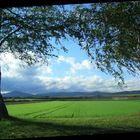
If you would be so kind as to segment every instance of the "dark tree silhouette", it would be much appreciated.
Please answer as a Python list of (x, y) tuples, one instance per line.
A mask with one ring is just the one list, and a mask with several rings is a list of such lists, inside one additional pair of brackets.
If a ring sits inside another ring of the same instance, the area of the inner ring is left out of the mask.
[[(8, 116), (8, 112), (3, 99), (1, 93), (0, 94), (0, 119), (3, 118), (8, 118), (9, 114)], [(0, 91), (1, 89), (1, 70), (0, 72)]]

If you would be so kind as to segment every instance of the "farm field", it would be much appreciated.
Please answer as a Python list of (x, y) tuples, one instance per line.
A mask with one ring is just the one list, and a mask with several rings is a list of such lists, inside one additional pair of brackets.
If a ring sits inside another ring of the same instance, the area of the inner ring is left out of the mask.
[(13, 118), (10, 120), (4, 120), (0, 122), (0, 139), (7, 138), (20, 138), (41, 137), (65, 136), (80, 135), (89, 135), (107, 133), (130, 132), (140, 132), (140, 100), (128, 100), (120, 101), (118, 100), (114, 101), (112, 100), (108, 101), (104, 101), (98, 100), (100, 101), (50, 101), (34, 103), (11, 104), (7, 105), (9, 113)]

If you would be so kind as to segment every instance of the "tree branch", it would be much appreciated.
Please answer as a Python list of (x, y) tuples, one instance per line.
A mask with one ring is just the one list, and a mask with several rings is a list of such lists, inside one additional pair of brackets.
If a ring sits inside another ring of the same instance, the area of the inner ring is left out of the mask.
[(6, 40), (6, 39), (16, 32), (20, 30), (21, 28), (22, 27), (18, 27), (17, 29), (11, 32), (5, 37), (0, 41), (0, 46), (2, 46), (2, 45)]

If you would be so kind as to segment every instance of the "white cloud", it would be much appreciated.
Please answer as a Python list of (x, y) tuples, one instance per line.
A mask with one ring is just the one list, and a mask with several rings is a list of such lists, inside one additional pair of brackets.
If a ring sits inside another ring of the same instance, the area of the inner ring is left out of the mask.
[(22, 76), (21, 75), (22, 67), (20, 67), (21, 61), (17, 59), (15, 59), (13, 55), (10, 53), (1, 53), (1, 66), (2, 76), (5, 77), (12, 77), (10, 78), (14, 77), (18, 77), (21, 78)]
[(90, 69), (92, 68), (92, 62), (91, 64), (89, 60), (83, 60), (81, 65), (85, 68)]
[(53, 72), (51, 66), (48, 66), (44, 65), (46, 66), (41, 66), (36, 68), (37, 72), (37, 75), (44, 75), (44, 76), (48, 74), (53, 74)]
[(88, 60), (86, 59), (81, 62), (76, 62), (75, 58), (71, 57), (69, 57), (59, 56), (57, 60), (58, 65), (59, 64), (63, 62), (70, 64), (70, 70), (66, 73), (69, 74), (75, 74), (77, 71), (82, 70), (92, 70), (90, 69), (95, 68), (95, 65)]
[[(126, 90), (131, 91), (132, 89), (135, 90), (140, 90), (140, 80), (131, 79), (131, 80), (126, 81), (125, 91)], [(122, 90), (124, 90), (123, 88)]]
[(128, 87), (120, 88), (119, 87), (115, 81), (111, 80), (112, 79), (108, 80), (102, 79), (102, 78), (96, 75), (94, 75), (89, 77), (85, 76), (77, 76), (73, 77), (67, 76), (60, 78), (55, 78), (55, 79), (51, 77), (43, 77), (39, 76), (38, 78), (40, 82), (42, 82), (46, 88), (46, 90), (53, 89), (51, 90), (61, 91), (65, 90), (70, 91), (99, 91), (112, 92), (128, 90), (128, 91), (135, 90), (140, 90), (140, 85), (139, 86), (138, 82), (140, 83), (140, 80), (139, 80), (135, 82), (130, 81), (126, 81), (126, 82), (128, 85)]
[[(24, 68), (19, 66), (20, 62), (19, 60), (15, 59), (14, 58), (11, 54), (3, 54), (1, 55), (2, 77), (2, 90), (5, 91), (18, 90), (22, 91), (24, 88), (24, 91), (29, 92), (37, 93), (41, 93), (49, 91), (79, 91), (107, 91), (114, 92), (112, 91), (131, 90), (140, 90), (140, 80), (133, 79), (129, 80), (126, 81), (127, 86), (122, 89), (117, 88), (117, 83), (111, 79), (106, 80), (99, 76), (98, 75), (84, 76), (84, 74), (80, 76), (75, 75), (73, 76), (68, 75), (60, 78), (57, 74), (56, 77), (52, 77), (53, 72), (52, 70), (52, 66), (50, 65), (46, 66), (44, 65), (42, 66), (36, 65), (32, 67), (26, 67)], [(76, 62), (75, 58), (71, 57), (68, 57), (60, 56), (58, 60), (57, 60), (60, 65), (61, 62), (65, 62), (71, 65), (70, 66), (69, 72), (71, 73), (75, 73), (79, 70), (85, 70), (83, 69), (89, 70), (93, 68), (94, 67), (88, 60), (84, 60), (80, 63)], [(8, 70), (4, 70), (7, 68), (8, 66)]]
[(4, 77), (15, 78), (13, 77), (23, 78), (27, 77), (31, 75), (42, 75), (44, 76), (48, 74), (53, 74), (52, 68), (50, 63), (50, 61), (48, 65), (46, 64), (47, 65), (36, 64), (35, 65), (30, 67), (28, 66), (20, 60), (15, 58), (13, 54), (9, 53), (2, 53), (1, 56), (1, 63), (2, 73), (2, 77)]

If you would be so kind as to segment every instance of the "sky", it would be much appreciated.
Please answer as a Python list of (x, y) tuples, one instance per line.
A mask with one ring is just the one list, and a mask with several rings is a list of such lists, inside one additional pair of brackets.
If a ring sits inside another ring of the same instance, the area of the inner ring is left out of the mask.
[[(68, 53), (64, 53), (63, 51), (57, 52), (59, 56), (60, 57), (56, 58), (49, 59), (49, 65), (45, 64), (43, 65), (37, 64), (33, 66), (29, 67), (30, 66), (23, 66), (21, 61), (17, 59), (15, 59), (13, 55), (9, 53), (1, 53), (1, 57), (0, 57), (2, 76), (1, 82), (1, 86), (2, 94), (5, 93), (12, 91), (20, 91), (35, 94), (39, 94), (53, 92), (72, 92), (77, 91), (81, 92), (100, 91), (110, 92), (123, 91), (140, 90), (140, 74), (135, 77), (134, 77), (130, 75), (126, 72), (124, 72), (125, 83), (127, 83), (121, 88), (119, 87), (113, 77), (98, 70), (95, 64), (90, 62), (88, 57), (84, 51), (79, 48), (81, 47), (77, 45), (76, 41), (69, 39), (67, 40), (63, 41), (63, 45), (69, 50)], [(68, 8), (70, 8), (69, 5)]]
[(29, 93), (34, 94), (40, 94), (52, 92), (68, 92), (81, 91), (79, 92), (101, 91), (110, 92), (123, 91), (128, 90), (126, 91), (135, 90), (140, 90), (140, 76), (134, 77), (125, 72), (124, 74), (126, 85), (122, 88), (119, 87), (113, 77), (104, 73), (97, 69), (96, 65), (95, 64), (90, 62), (88, 57), (84, 51), (84, 50), (80, 49), (80, 48), (75, 41), (71, 40), (67, 40), (62, 43), (69, 49), (68, 53), (61, 51), (58, 53), (59, 57), (57, 58), (53, 58), (49, 59), (49, 65), (45, 64), (43, 65), (37, 64), (31, 67), (23, 65), (21, 61), (17, 59), (15, 59), (13, 55), (9, 53), (2, 53), (1, 56), (1, 63), (2, 79), (1, 84), (2, 94), (5, 93), (12, 91), (20, 91)]

